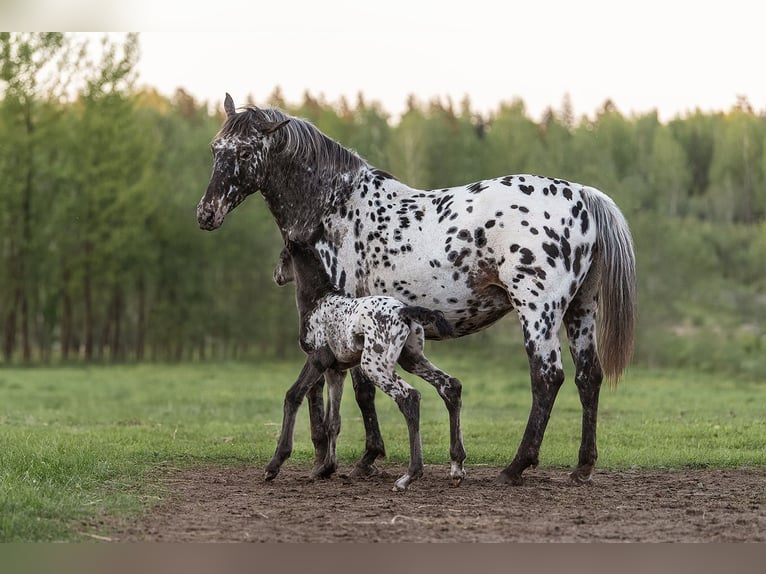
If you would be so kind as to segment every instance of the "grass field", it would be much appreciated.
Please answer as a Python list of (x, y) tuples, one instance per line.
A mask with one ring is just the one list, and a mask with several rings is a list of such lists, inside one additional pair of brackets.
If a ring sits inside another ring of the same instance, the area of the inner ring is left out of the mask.
[[(107, 514), (131, 514), (158, 499), (157, 469), (195, 465), (264, 465), (273, 453), (282, 413), (282, 396), (301, 366), (294, 362), (158, 365), (99, 367), (0, 368), (0, 541), (79, 540), (78, 525)], [(599, 425), (600, 469), (766, 466), (766, 383), (691, 373), (633, 370), (628, 372), (617, 389), (602, 389)], [(513, 457), (525, 425), (531, 398), (527, 370), (434, 350), (430, 355), (440, 366), (464, 381), (463, 429), (469, 464), (506, 465)], [(541, 452), (540, 466), (571, 466), (576, 462), (580, 430), (580, 405), (570, 372), (558, 398)], [(426, 383), (406, 377), (423, 392), (421, 430), (426, 463), (448, 463), (448, 422), (442, 401)], [(377, 403), (389, 461), (404, 463), (408, 460), (406, 426), (393, 401), (378, 392)], [(350, 465), (362, 454), (364, 433), (349, 379), (342, 407), (343, 427), (338, 446), (340, 464)], [(308, 466), (314, 454), (309, 435), (307, 410), (302, 408), (295, 436), (296, 448), (288, 464)]]

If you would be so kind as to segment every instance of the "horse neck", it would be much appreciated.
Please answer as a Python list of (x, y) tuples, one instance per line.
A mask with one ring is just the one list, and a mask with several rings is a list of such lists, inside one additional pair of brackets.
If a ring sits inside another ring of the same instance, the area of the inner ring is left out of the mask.
[(275, 158), (269, 167), (269, 177), (261, 192), (281, 231), (290, 238), (307, 240), (320, 225), (325, 214), (336, 209), (341, 202), (345, 202), (353, 192), (359, 173), (358, 169), (354, 172), (335, 172), (327, 170), (319, 172), (310, 166), (300, 165), (288, 158)]

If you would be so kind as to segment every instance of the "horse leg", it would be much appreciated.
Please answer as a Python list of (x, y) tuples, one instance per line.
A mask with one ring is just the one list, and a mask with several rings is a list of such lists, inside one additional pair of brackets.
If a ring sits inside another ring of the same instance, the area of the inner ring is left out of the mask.
[(326, 415), (324, 404), (323, 392), (325, 378), (320, 376), (316, 383), (309, 387), (306, 397), (308, 405), (310, 422), (311, 438), (315, 450), (314, 465), (311, 475), (313, 478), (317, 469), (323, 465), (328, 455), (329, 442), (329, 438), (326, 426)]
[[(523, 484), (522, 472), (527, 468), (538, 464), (539, 450), (555, 399), (564, 379), (559, 342), (557, 335), (561, 320), (548, 320), (548, 328), (540, 332), (535, 339), (530, 338), (529, 322), (522, 316), (525, 338), (525, 346), (527, 351), (530, 367), (532, 394), (532, 404), (526, 428), (521, 443), (513, 460), (500, 474), (498, 478), (500, 482), (516, 485)], [(534, 321), (539, 325), (541, 322), (539, 318)]]
[(336, 450), (337, 438), (341, 429), (340, 404), (345, 376), (345, 371), (330, 369), (325, 374), (328, 390), (328, 401), (324, 424), (327, 438), (327, 446), (324, 459), (316, 463), (312, 472), (312, 477), (319, 478), (329, 478), (337, 469), (337, 461)]
[(464, 447), (460, 421), (462, 385), (458, 379), (440, 370), (429, 361), (422, 352), (422, 341), (408, 341), (398, 363), (407, 371), (420, 377), (436, 388), (442, 398), (449, 413), (450, 427), (450, 455), (451, 461), (450, 476), (454, 486), (460, 486), (465, 476), (464, 463), (466, 452)]
[[(364, 372), (378, 387), (395, 401), (405, 419), (408, 429), (410, 448), (410, 459), (407, 472), (396, 481), (393, 490), (398, 491), (405, 491), (411, 483), (423, 475), (422, 447), (419, 429), (420, 409), (420, 393), (400, 377), (395, 371), (396, 361), (401, 352), (401, 347), (397, 348), (394, 354), (394, 347), (389, 347), (388, 352), (378, 353), (365, 349), (362, 355), (360, 367)], [(402, 346), (406, 337), (406, 332), (401, 341)]]
[(393, 487), (394, 491), (405, 491), (411, 483), (421, 477), (423, 473), (423, 466), (422, 447), (419, 429), (420, 407), (420, 392), (407, 384), (394, 373), (393, 378), (398, 379), (403, 390), (400, 394), (396, 392), (390, 394), (395, 400), (407, 423), (410, 448), (410, 458), (407, 473), (398, 479)]
[(286, 393), (284, 401), (284, 408), (282, 426), (275, 453), (266, 468), (265, 477), (267, 481), (273, 480), (278, 474), (282, 464), (291, 455), (293, 444), (293, 438), (296, 415), (302, 401), (311, 387), (321, 380), (322, 371), (309, 356), (295, 382)]
[(356, 401), (360, 409), (365, 429), (366, 440), (365, 451), (362, 457), (356, 464), (353, 475), (364, 477), (374, 475), (376, 471), (374, 463), (378, 457), (384, 458), (386, 454), (383, 440), (380, 430), (374, 402), (375, 394), (375, 386), (370, 379), (358, 366), (351, 370), (352, 380)]
[(587, 293), (588, 281), (566, 312), (564, 320), (570, 342), (570, 351), (576, 367), (575, 380), (583, 410), (581, 443), (577, 468), (570, 475), (571, 480), (576, 483), (588, 482), (591, 478), (598, 454), (596, 445), (597, 419), (599, 396), (603, 375), (595, 344), (596, 312), (595, 287), (592, 293)]

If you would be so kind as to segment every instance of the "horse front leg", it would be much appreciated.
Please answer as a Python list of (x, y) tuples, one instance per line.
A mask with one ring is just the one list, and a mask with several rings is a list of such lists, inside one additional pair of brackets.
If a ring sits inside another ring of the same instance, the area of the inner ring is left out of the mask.
[(365, 451), (362, 457), (356, 464), (353, 474), (360, 477), (371, 476), (377, 472), (374, 463), (377, 458), (386, 456), (383, 439), (381, 434), (374, 402), (375, 396), (375, 385), (358, 367), (351, 369), (352, 382), (356, 400), (362, 415), (366, 436)]
[(498, 478), (499, 482), (514, 485), (523, 485), (522, 472), (530, 466), (537, 466), (539, 459), (539, 451), (555, 399), (564, 377), (558, 341), (546, 340), (547, 345), (530, 343), (527, 344), (530, 366), (532, 394), (532, 404), (529, 417), (521, 443), (513, 460), (500, 474)]
[(309, 357), (295, 382), (285, 394), (282, 426), (275, 453), (265, 469), (265, 479), (269, 481), (274, 479), (278, 474), (282, 464), (291, 454), (293, 446), (293, 439), (295, 423), (297, 412), (303, 399), (311, 388), (321, 381), (322, 372)]
[(329, 369), (325, 374), (328, 391), (328, 400), (323, 425), (326, 435), (326, 447), (324, 457), (321, 461), (317, 458), (312, 473), (313, 478), (329, 478), (337, 469), (337, 457), (336, 452), (337, 438), (341, 429), (340, 403), (342, 395), (345, 372)]
[[(327, 429), (325, 423), (326, 415), (324, 405), (323, 391), (324, 389), (324, 377), (320, 377), (308, 390), (306, 397), (309, 411), (311, 439), (314, 447), (314, 471), (323, 464), (327, 456), (329, 446)], [(312, 469), (312, 477), (315, 473)]]

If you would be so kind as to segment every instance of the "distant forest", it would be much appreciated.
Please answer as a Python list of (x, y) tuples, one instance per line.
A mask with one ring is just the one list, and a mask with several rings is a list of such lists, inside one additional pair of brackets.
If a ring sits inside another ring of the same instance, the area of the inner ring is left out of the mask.
[[(200, 232), (194, 208), (207, 186), (212, 164), (209, 145), (223, 121), (222, 109), (214, 111), (179, 88), (171, 98), (133, 86), (140, 38), (131, 34), (119, 45), (105, 40), (103, 54), (95, 59), (68, 34), (1, 33), (0, 44), (0, 364), (214, 360), (296, 355), (297, 324), (292, 287), (277, 288), (271, 277), (282, 244), (261, 196), (253, 196), (230, 216), (221, 231)], [(301, 103), (285, 102), (278, 88), (250, 103), (275, 107), (313, 122), (321, 131), (414, 187), (446, 187), (513, 173), (543, 174), (595, 186), (610, 195), (626, 214), (636, 243), (639, 281), (639, 319), (634, 364), (649, 367), (681, 367), (763, 377), (766, 371), (766, 116), (742, 97), (730, 110), (714, 112), (695, 111), (662, 123), (654, 111), (626, 116), (609, 100), (590, 116), (575, 117), (567, 98), (537, 121), (530, 118), (521, 99), (506, 101), (489, 114), (477, 114), (469, 101), (410, 99), (405, 113), (395, 121), (379, 104), (365, 100), (329, 102), (306, 93)], [(484, 353), (516, 353), (523, 358), (519, 323), (511, 316), (487, 331), (461, 340), (460, 345)]]

